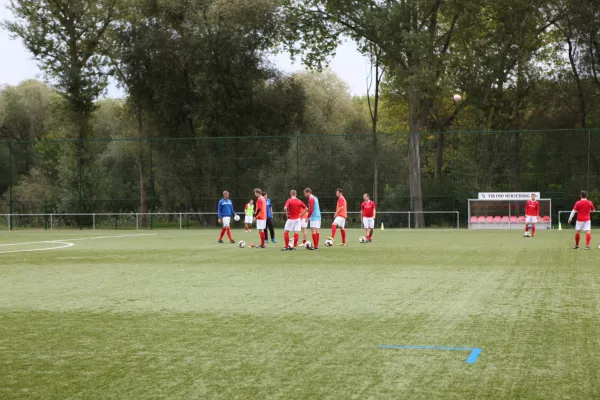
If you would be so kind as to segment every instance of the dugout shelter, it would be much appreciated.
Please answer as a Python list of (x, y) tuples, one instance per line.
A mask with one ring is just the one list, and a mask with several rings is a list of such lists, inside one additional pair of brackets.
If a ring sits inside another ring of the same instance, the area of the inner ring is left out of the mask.
[(529, 200), (532, 193), (536, 194), (536, 197), (540, 204), (540, 214), (536, 223), (536, 227), (540, 229), (551, 229), (552, 202), (551, 199), (542, 199), (539, 192), (533, 192), (495, 193), (483, 192), (478, 194), (478, 199), (468, 199), (468, 225), (469, 229), (519, 229), (524, 230), (526, 221), (525, 214), (526, 202)]

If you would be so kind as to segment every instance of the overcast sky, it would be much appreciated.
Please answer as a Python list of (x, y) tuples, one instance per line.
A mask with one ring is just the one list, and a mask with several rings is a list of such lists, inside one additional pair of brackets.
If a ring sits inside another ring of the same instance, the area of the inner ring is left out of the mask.
[[(2, 59), (0, 63), (0, 84), (16, 85), (24, 80), (34, 78), (43, 80), (43, 76), (36, 63), (19, 39), (15, 40), (11, 39), (8, 32), (0, 28), (0, 48)], [(348, 85), (352, 94), (362, 95), (366, 93), (366, 79), (367, 71), (365, 59), (357, 50), (353, 42), (348, 41), (339, 47), (336, 55), (332, 60), (330, 66)], [(289, 73), (304, 69), (298, 62), (292, 63), (287, 53), (272, 57), (275, 65), (284, 71)], [(0, 20), (11, 19), (11, 14), (6, 8), (10, 0), (0, 0)], [(123, 92), (113, 82), (108, 89), (107, 97), (123, 97)]]

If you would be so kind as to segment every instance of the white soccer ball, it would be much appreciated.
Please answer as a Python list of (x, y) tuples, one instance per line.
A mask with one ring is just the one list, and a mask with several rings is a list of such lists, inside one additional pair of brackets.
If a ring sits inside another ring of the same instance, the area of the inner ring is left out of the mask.
[(332, 241), (334, 240), (327, 239), (325, 242), (326, 246), (328, 247), (332, 247), (334, 242)]
[(526, 237), (530, 237), (530, 232), (528, 231), (526, 231), (523, 236)]
[(362, 243), (366, 243), (366, 238), (362, 236), (359, 238), (359, 242)]
[(455, 102), (457, 102), (461, 101), (462, 97), (458, 94), (454, 94), (453, 98)]
[(290, 239), (288, 243), (288, 248), (294, 248), (294, 239)]
[(234, 218), (234, 219), (236, 222), (240, 220), (240, 219), (239, 215), (235, 215)]
[(244, 248), (246, 246), (246, 242), (242, 240), (242, 241), (239, 242), (238, 245), (239, 248)]
[(306, 249), (310, 250), (311, 248), (312, 250), (313, 246), (312, 242), (308, 241), (304, 244), (304, 245)]

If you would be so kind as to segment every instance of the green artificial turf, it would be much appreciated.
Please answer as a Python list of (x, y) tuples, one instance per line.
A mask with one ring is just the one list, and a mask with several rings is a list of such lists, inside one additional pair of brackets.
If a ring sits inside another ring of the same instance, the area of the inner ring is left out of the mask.
[[(267, 249), (238, 248), (233, 244), (216, 244), (217, 231), (153, 231), (151, 236), (72, 240), (73, 246), (63, 249), (0, 254), (0, 399), (9, 399), (457, 399), (600, 399), (600, 251), (595, 244), (591, 251), (572, 250), (572, 231), (539, 231), (534, 239), (524, 239), (518, 231), (386, 231), (376, 230), (373, 243), (358, 244), (359, 230), (349, 231), (349, 246), (281, 253), (279, 245), (270, 244)], [(133, 235), (137, 232), (101, 231), (25, 232), (1, 232), (0, 244), (79, 239), (117, 235)], [(444, 346), (483, 349), (475, 364), (466, 363), (469, 351), (379, 349), (379, 344)], [(0, 251), (30, 250), (61, 245), (57, 243), (32, 243), (0, 247)], [(256, 241), (258, 234), (235, 231), (236, 240)]]

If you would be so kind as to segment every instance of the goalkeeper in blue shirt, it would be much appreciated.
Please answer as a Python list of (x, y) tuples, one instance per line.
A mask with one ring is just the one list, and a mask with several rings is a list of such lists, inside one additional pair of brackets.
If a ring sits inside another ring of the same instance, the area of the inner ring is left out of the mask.
[(232, 238), (230, 227), (231, 217), (236, 217), (236, 214), (234, 210), (232, 201), (229, 198), (229, 192), (224, 190), (223, 194), (223, 198), (219, 201), (218, 206), (218, 223), (222, 225), (222, 229), (219, 238), (218, 243), (223, 243), (223, 237), (226, 232), (231, 244), (236, 242)]
[(268, 230), (265, 230), (266, 233), (265, 238), (268, 242), (268, 234), (270, 231), (271, 241), (272, 243), (276, 243), (274, 232), (274, 228), (272, 218), (273, 218), (272, 205), (271, 201), (268, 197), (268, 193), (264, 192), (263, 195), (266, 201), (267, 217), (267, 222), (266, 222)]

